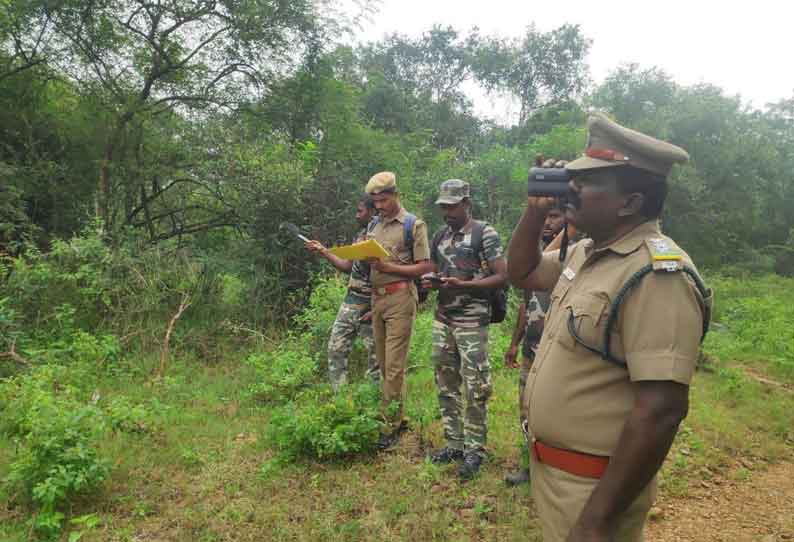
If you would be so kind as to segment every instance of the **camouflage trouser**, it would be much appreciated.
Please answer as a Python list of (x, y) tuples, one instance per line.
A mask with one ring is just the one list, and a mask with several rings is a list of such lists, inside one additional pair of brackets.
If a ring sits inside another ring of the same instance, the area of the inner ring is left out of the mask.
[(435, 366), (435, 377), (447, 446), (453, 449), (484, 454), (484, 449), (487, 439), (487, 403), (492, 391), (490, 367), (488, 356), (488, 328), (455, 328), (434, 319), (433, 328), (433, 358)]
[(356, 335), (360, 336), (367, 350), (368, 363), (367, 376), (375, 382), (379, 382), (380, 372), (379, 367), (375, 354), (372, 326), (369, 322), (360, 322), (361, 317), (370, 310), (369, 305), (358, 305), (342, 303), (337, 314), (328, 343), (328, 363), (329, 379), (335, 391), (347, 383), (348, 359)]

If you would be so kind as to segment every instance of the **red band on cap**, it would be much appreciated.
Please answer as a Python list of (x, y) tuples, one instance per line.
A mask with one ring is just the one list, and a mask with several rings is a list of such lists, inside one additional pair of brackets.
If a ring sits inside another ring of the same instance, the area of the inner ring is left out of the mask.
[(629, 157), (618, 151), (612, 149), (600, 148), (591, 148), (586, 149), (585, 153), (588, 157), (611, 161), (628, 161)]

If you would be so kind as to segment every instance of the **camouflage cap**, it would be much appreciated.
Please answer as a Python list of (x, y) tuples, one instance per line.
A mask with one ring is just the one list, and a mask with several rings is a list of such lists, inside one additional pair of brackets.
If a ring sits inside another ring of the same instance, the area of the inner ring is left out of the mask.
[(385, 191), (392, 191), (396, 190), (396, 177), (393, 172), (385, 171), (376, 174), (371, 177), (366, 185), (365, 192), (370, 195), (375, 195)]
[(441, 184), (439, 196), (435, 203), (438, 205), (441, 204), (453, 205), (459, 203), (465, 198), (469, 198), (470, 194), (469, 183), (459, 179), (450, 179), (445, 181)]
[(589, 135), (585, 155), (567, 164), (566, 169), (573, 172), (600, 168), (630, 165), (666, 177), (674, 164), (686, 162), (689, 157), (686, 151), (676, 146), (622, 126), (610, 120), (602, 114), (596, 112), (588, 120), (588, 129)]

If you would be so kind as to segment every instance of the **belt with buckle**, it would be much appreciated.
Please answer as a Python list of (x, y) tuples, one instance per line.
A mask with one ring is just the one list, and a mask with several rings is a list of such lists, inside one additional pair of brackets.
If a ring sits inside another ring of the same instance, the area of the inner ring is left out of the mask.
[(390, 283), (382, 287), (373, 287), (373, 293), (380, 296), (389, 295), (394, 293), (402, 289), (408, 288), (410, 285), (410, 281), (400, 281), (396, 282)]
[(600, 479), (606, 470), (609, 462), (609, 457), (593, 455), (554, 447), (545, 444), (535, 439), (532, 443), (532, 452), (535, 460), (573, 475), (588, 478)]

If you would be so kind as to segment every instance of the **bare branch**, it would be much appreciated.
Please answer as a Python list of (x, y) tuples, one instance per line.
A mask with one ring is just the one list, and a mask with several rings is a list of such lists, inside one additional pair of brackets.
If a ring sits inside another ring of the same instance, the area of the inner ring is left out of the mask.
[(163, 340), (163, 344), (158, 375), (161, 379), (165, 374), (166, 366), (169, 355), (170, 338), (177, 320), (181, 317), (185, 310), (191, 305), (191, 301), (189, 293), (184, 293), (177, 312), (173, 315), (168, 324), (165, 335)]
[(16, 343), (16, 339), (14, 339), (8, 352), (0, 353), (0, 358), (9, 358), (21, 365), (30, 366), (31, 364), (30, 362), (16, 352), (15, 347)]

